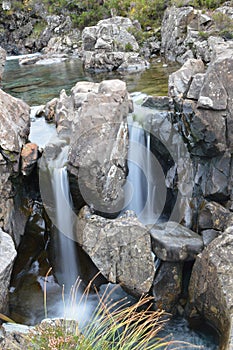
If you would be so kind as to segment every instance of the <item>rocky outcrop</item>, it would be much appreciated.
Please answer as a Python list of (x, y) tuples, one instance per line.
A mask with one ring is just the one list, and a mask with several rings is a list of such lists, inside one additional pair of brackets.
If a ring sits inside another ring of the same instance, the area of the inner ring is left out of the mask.
[(139, 48), (138, 44), (134, 36), (129, 32), (133, 27), (131, 20), (127, 18), (117, 16), (109, 19), (99, 21), (96, 26), (85, 28), (82, 33), (82, 39), (83, 59), (84, 69), (98, 71), (105, 70), (109, 71), (118, 70), (144, 70), (150, 64), (138, 55)]
[(217, 238), (198, 256), (194, 265), (189, 288), (189, 302), (188, 313), (190, 317), (202, 316), (214, 325), (220, 332), (222, 336), (221, 341), (222, 344), (220, 348), (226, 350), (232, 349), (232, 337), (233, 339), (232, 328), (233, 317), (232, 310), (233, 304), (232, 299), (233, 289), (233, 268), (232, 264), (233, 232), (232, 228)]
[[(232, 13), (232, 8), (227, 3), (226, 5), (215, 10), (214, 12), (206, 14), (199, 10), (195, 9), (191, 6), (179, 7), (172, 6), (167, 8), (164, 15), (161, 28), (161, 53), (164, 54), (167, 59), (180, 62), (181, 63), (185, 63), (188, 58), (194, 58), (201, 59), (206, 63), (210, 62), (215, 46), (224, 43), (224, 34), (227, 39), (227, 31), (230, 31), (226, 24), (220, 24), (219, 22), (230, 24)], [(223, 13), (225, 17), (216, 21), (214, 15), (218, 14)], [(225, 35), (221, 30), (225, 28)]]
[[(19, 173), (20, 169), (20, 159), (21, 149), (26, 142), (29, 133), (30, 119), (29, 117), (30, 109), (28, 105), (22, 101), (11, 96), (0, 90), (0, 103), (1, 107), (0, 114), (0, 122), (1, 126), (0, 133), (0, 209), (0, 226), (7, 232), (11, 233), (16, 243), (19, 243), (20, 234), (23, 234), (24, 224), (22, 223), (17, 227), (16, 211), (20, 211), (20, 204), (14, 205), (14, 198), (16, 194), (12, 183)], [(13, 219), (13, 212), (15, 216)]]
[(123, 216), (113, 220), (106, 219), (92, 214), (88, 208), (84, 207), (79, 213), (76, 233), (77, 241), (87, 253), (101, 272), (110, 282), (117, 283), (134, 295), (140, 295), (149, 291), (153, 282), (154, 268), (154, 264), (151, 252), (151, 244), (150, 235), (146, 227), (141, 224), (135, 216)]
[(6, 54), (5, 50), (0, 47), (0, 84), (1, 82), (3, 73), (6, 59)]
[(11, 274), (13, 266), (14, 261), (16, 257), (16, 252), (14, 244), (12, 239), (9, 234), (6, 233), (0, 229), (0, 312), (3, 313), (7, 311), (8, 299), (8, 290), (10, 282)]
[(84, 51), (94, 51), (100, 49), (110, 52), (127, 51), (138, 51), (139, 47), (137, 42), (134, 36), (128, 31), (134, 27), (130, 19), (122, 17), (117, 16), (99, 21), (96, 26), (91, 27), (87, 27), (83, 30), (82, 35), (82, 47)]
[[(68, 169), (73, 180), (71, 187), (76, 184), (78, 191), (74, 196), (78, 205), (82, 204), (83, 200), (94, 208), (94, 209), (107, 215), (111, 215), (120, 211), (123, 206), (124, 197), (122, 187), (124, 183), (126, 175), (126, 161), (128, 137), (126, 118), (132, 107), (129, 98), (125, 83), (119, 80), (108, 80), (97, 84), (86, 82), (78, 82), (71, 92), (71, 97), (74, 107), (74, 118), (71, 125), (72, 131), (70, 139), (70, 148)], [(61, 116), (66, 114), (65, 113), (59, 115), (58, 128), (60, 127)]]

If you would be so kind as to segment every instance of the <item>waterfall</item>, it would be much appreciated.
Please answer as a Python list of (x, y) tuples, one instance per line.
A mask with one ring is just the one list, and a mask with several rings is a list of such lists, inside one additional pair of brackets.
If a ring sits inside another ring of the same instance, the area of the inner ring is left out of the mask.
[(57, 255), (59, 258), (59, 262), (56, 273), (57, 280), (60, 284), (64, 284), (66, 290), (70, 290), (70, 289), (77, 279), (79, 275), (78, 262), (78, 258), (76, 253), (75, 244), (73, 240), (74, 232), (73, 233), (74, 225), (74, 214), (72, 208), (72, 203), (69, 186), (67, 171), (65, 164), (67, 160), (68, 146), (65, 146), (55, 162), (50, 163), (50, 170), (55, 207), (55, 223), (58, 231), (57, 250)]
[(151, 136), (149, 132), (144, 130), (142, 126), (136, 121), (133, 122), (129, 122), (129, 139), (128, 162), (128, 171), (127, 182), (125, 186), (125, 200), (126, 206), (125, 210), (133, 210), (141, 222), (145, 224), (152, 224), (156, 222), (159, 216), (160, 207), (159, 201), (159, 196), (158, 192), (159, 190), (157, 177), (161, 179), (163, 175), (161, 172), (161, 168), (158, 162), (151, 152)]

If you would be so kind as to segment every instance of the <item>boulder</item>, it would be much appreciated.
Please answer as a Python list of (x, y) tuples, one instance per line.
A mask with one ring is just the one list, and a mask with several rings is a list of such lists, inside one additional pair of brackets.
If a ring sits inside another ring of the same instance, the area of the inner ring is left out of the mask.
[(205, 74), (203, 73), (198, 73), (193, 76), (187, 95), (187, 98), (190, 99), (198, 100), (199, 95), (202, 87), (203, 85)]
[(198, 73), (203, 73), (204, 71), (204, 63), (199, 58), (198, 60), (194, 59), (188, 59), (179, 70), (173, 73), (169, 76), (168, 86), (168, 90), (169, 96), (173, 97), (173, 98), (178, 96), (180, 97), (184, 97), (187, 93), (192, 78)]
[(199, 211), (198, 224), (199, 229), (202, 230), (212, 229), (223, 232), (227, 227), (231, 221), (233, 216), (233, 214), (227, 209), (220, 204), (215, 202), (206, 202)]
[(30, 121), (30, 107), (26, 103), (19, 99), (15, 98), (0, 90), (0, 103), (1, 107), (0, 114), (0, 121), (1, 125), (0, 134), (0, 140), (1, 154), (8, 159), (13, 162), (14, 160), (18, 165), (22, 145), (27, 139), (29, 133)]
[(202, 252), (203, 246), (203, 242), (201, 236), (187, 228), (175, 222), (170, 221), (165, 224), (154, 225), (150, 231), (152, 239), (152, 250), (158, 258), (164, 261), (175, 262), (186, 261), (190, 261), (195, 259), (198, 253)]
[(119, 51), (117, 52), (108, 52), (88, 51), (83, 52), (83, 59), (84, 69), (88, 71), (96, 71), (98, 72), (103, 71), (126, 70), (131, 71), (133, 70), (138, 71), (145, 70), (150, 65), (147, 61), (140, 57), (138, 53), (126, 52)]
[(79, 209), (85, 202), (92, 206), (96, 210), (110, 216), (121, 211), (124, 201), (123, 185), (127, 174), (126, 162), (128, 139), (128, 130), (126, 120), (128, 114), (132, 107), (126, 87), (125, 83), (119, 80), (109, 80), (96, 84), (85, 82), (79, 82), (71, 91), (71, 97), (73, 101), (74, 109), (74, 118), (72, 121), (72, 132), (70, 138), (70, 149), (68, 161), (68, 169), (71, 179), (71, 190), (74, 201)]
[(226, 350), (232, 350), (232, 335), (233, 316), (232, 312), (233, 308), (233, 300), (232, 302), (233, 289), (233, 231), (231, 226), (228, 233), (225, 233), (213, 240), (196, 259), (192, 272), (189, 288), (189, 304), (187, 310), (190, 318), (199, 316), (203, 317), (207, 320), (219, 330), (221, 335), (221, 341), (220, 348)]
[(9, 234), (6, 233), (0, 229), (0, 312), (3, 313), (7, 311), (8, 292), (13, 264), (17, 254), (13, 241)]
[(38, 147), (36, 144), (32, 143), (27, 143), (27, 144), (23, 146), (23, 148), (21, 152), (21, 170), (23, 175), (27, 175), (28, 176), (32, 171), (38, 159)]
[(139, 47), (135, 37), (129, 32), (133, 27), (131, 20), (127, 18), (117, 16), (111, 18), (99, 21), (96, 26), (85, 28), (82, 33), (82, 43), (83, 41), (82, 50), (82, 58), (85, 70), (103, 71), (104, 70), (111, 71), (119, 69), (120, 70), (143, 70), (148, 67), (149, 63), (138, 55)]
[(139, 47), (135, 38), (128, 30), (133, 28), (133, 25), (130, 19), (118, 16), (99, 21), (96, 26), (84, 28), (82, 35), (83, 51), (93, 51), (101, 49), (105, 51), (134, 51), (138, 51)]
[(176, 262), (169, 262), (161, 262), (159, 267), (154, 279), (153, 284), (152, 291), (154, 299), (155, 307), (159, 309), (165, 310), (167, 312), (172, 313), (176, 313), (177, 304), (182, 290), (182, 280), (183, 264)]
[(84, 207), (79, 214), (77, 223), (76, 236), (78, 242), (90, 257), (103, 275), (112, 283), (120, 283), (122, 287), (134, 295), (138, 296), (149, 291), (152, 285), (155, 270), (153, 258), (151, 252), (151, 242), (150, 235), (146, 227), (140, 223), (135, 216), (125, 215), (114, 220), (106, 219), (91, 213), (88, 207)]

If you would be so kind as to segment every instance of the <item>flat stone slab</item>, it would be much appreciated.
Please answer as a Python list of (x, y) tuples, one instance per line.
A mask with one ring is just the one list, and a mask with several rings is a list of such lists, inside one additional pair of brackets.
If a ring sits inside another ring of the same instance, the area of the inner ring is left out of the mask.
[(181, 261), (188, 261), (195, 260), (196, 255), (202, 251), (203, 247), (203, 241), (201, 236), (187, 228), (175, 222), (167, 222), (169, 223), (159, 224), (153, 227), (150, 231), (152, 239), (152, 250), (156, 255), (160, 259), (164, 261), (176, 262)]

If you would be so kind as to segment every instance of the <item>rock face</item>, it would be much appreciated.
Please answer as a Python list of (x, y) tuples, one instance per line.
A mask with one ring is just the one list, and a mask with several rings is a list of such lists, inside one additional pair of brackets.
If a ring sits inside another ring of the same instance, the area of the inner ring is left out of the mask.
[(96, 26), (85, 28), (82, 33), (82, 42), (84, 69), (97, 71), (104, 70), (110, 71), (119, 69), (120, 70), (144, 70), (148, 65), (148, 63), (138, 55), (139, 48), (138, 44), (134, 36), (129, 32), (133, 27), (131, 20), (127, 18), (117, 16), (109, 19), (99, 21)]
[(1, 107), (0, 112), (0, 123), (1, 127), (0, 132), (0, 206), (1, 210), (0, 217), (0, 225), (5, 231), (10, 233), (14, 238), (16, 244), (18, 244), (20, 235), (23, 233), (23, 224), (20, 230), (20, 225), (16, 228), (16, 219), (12, 219), (13, 211), (15, 214), (14, 218), (17, 216), (16, 212), (20, 210), (19, 205), (14, 205), (14, 199), (15, 193), (13, 190), (12, 178), (16, 178), (20, 170), (20, 157), (21, 149), (27, 139), (29, 133), (30, 119), (29, 115), (30, 109), (28, 105), (22, 101), (11, 96), (0, 90), (0, 103)]
[(0, 312), (2, 312), (3, 313), (7, 311), (8, 289), (10, 283), (10, 279), (14, 261), (16, 257), (16, 252), (14, 244), (12, 239), (9, 234), (6, 233), (0, 229)]
[(158, 258), (164, 261), (176, 262), (183, 261), (195, 260), (196, 255), (202, 251), (203, 247), (203, 243), (202, 239), (199, 235), (185, 227), (171, 221), (166, 224), (157, 225), (153, 227), (150, 231), (152, 238), (152, 249)]
[(232, 8), (228, 3), (226, 6), (220, 7), (211, 13), (205, 14), (200, 10), (197, 10), (190, 6), (178, 7), (173, 6), (166, 9), (163, 19), (161, 29), (161, 53), (165, 55), (166, 58), (183, 63), (189, 58), (194, 58), (201, 59), (206, 63), (210, 62), (215, 46), (224, 43), (224, 34), (220, 32), (223, 29), (214, 16), (222, 13), (226, 16), (225, 20), (227, 24), (227, 15), (228, 17), (228, 24), (232, 17)]
[(97, 84), (85, 82), (80, 82), (72, 89), (71, 96), (74, 106), (74, 118), (72, 122), (72, 133), (70, 139), (70, 148), (68, 169), (81, 196), (76, 193), (73, 197), (79, 200), (79, 207), (84, 201), (90, 205), (97, 211), (110, 215), (119, 212), (123, 206), (124, 197), (122, 187), (124, 183), (126, 175), (126, 161), (128, 138), (128, 132), (126, 118), (131, 109), (131, 105), (125, 83), (119, 80), (108, 80)]
[(146, 228), (133, 216), (125, 216), (112, 220), (107, 219), (91, 214), (88, 208), (84, 207), (80, 212), (78, 219), (76, 235), (77, 240), (82, 247), (88, 254), (104, 276), (111, 282), (115, 283), (118, 282), (127, 290), (134, 295), (140, 295), (149, 291), (152, 285), (154, 272), (154, 265), (153, 258), (151, 254), (151, 243), (150, 236)]
[(0, 47), (0, 83), (2, 79), (2, 76), (4, 69), (6, 58), (6, 54), (5, 50)]
[(232, 326), (233, 318), (232, 309), (233, 303), (232, 299), (233, 289), (233, 268), (232, 264), (233, 258), (232, 254), (233, 242), (233, 231), (231, 227), (231, 230), (215, 239), (197, 258), (193, 268), (189, 289), (189, 313), (190, 317), (194, 317), (198, 314), (204, 317), (214, 325), (222, 334), (222, 345), (221, 349), (230, 350), (232, 347)]
[(33, 169), (38, 159), (38, 147), (36, 144), (32, 143), (27, 143), (23, 148), (21, 154), (21, 159), (22, 161), (21, 166), (21, 170), (24, 176), (25, 175), (29, 175)]

